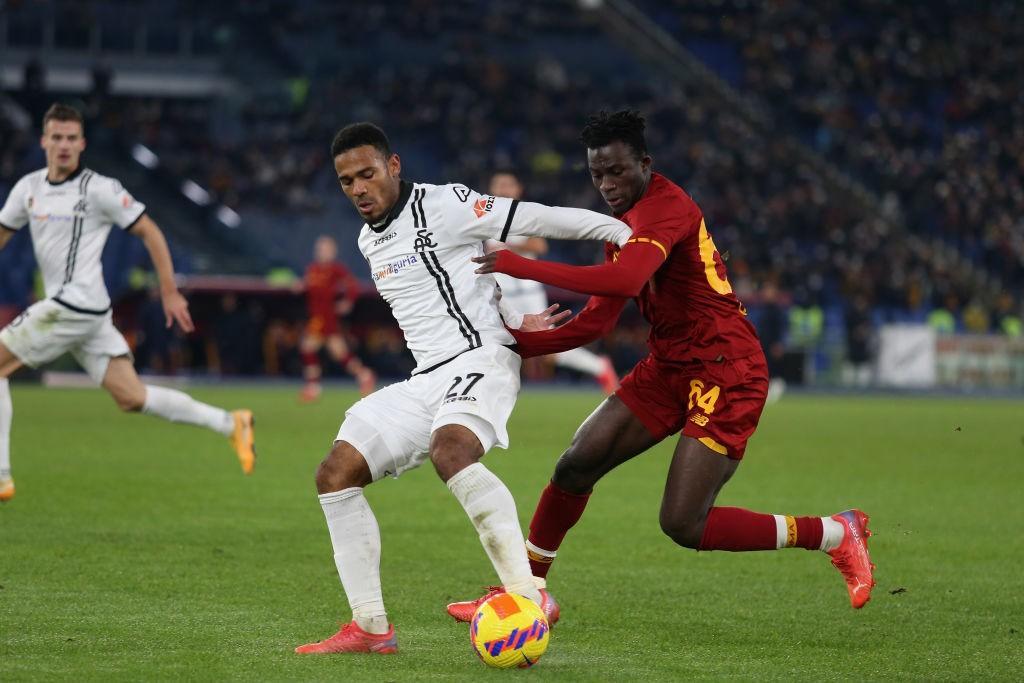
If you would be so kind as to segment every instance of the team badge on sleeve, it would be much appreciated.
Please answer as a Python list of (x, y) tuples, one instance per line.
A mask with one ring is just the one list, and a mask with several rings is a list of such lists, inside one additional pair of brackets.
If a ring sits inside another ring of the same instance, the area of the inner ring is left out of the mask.
[(474, 204), (473, 209), (478, 219), (481, 218), (487, 213), (491, 212), (494, 206), (495, 198), (494, 196), (483, 196), (478, 198)]

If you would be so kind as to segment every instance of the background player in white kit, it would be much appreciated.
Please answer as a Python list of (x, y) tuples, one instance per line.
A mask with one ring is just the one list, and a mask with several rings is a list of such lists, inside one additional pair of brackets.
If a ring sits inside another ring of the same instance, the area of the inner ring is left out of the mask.
[[(537, 602), (551, 616), (558, 607), (533, 581), (513, 497), (503, 483), (478, 460), (493, 446), (508, 446), (506, 424), (519, 392), (520, 357), (509, 347), (515, 343), (500, 314), (495, 279), (477, 276), (471, 258), (482, 256), (484, 239), (504, 240), (515, 234), (610, 241), (622, 245), (630, 236), (629, 228), (613, 218), (585, 210), (544, 206), (476, 193), (465, 186), (410, 183), (400, 179), (401, 165), (384, 132), (370, 123), (357, 123), (341, 129), (333, 141), (331, 153), (341, 187), (366, 222), (359, 234), (359, 248), (370, 265), (372, 279), (396, 318), (417, 364), (411, 378), (373, 393), (349, 408), (332, 449), (317, 471), (316, 484), (332, 542), (335, 561), (354, 619), (329, 639), (295, 648), (297, 653), (397, 652), (397, 639), (384, 610), (380, 579), (380, 531), (362, 490), (372, 482), (417, 467), (428, 458), (470, 518), (503, 585)], [(523, 329), (543, 329), (563, 315), (550, 316), (548, 312), (524, 316)]]
[(82, 167), (79, 160), (86, 145), (82, 115), (70, 106), (55, 103), (44, 115), (41, 145), (46, 154), (47, 168), (26, 175), (16, 183), (0, 212), (0, 249), (27, 223), (47, 294), (0, 331), (0, 501), (10, 500), (14, 494), (9, 445), (12, 416), (12, 405), (7, 378), (23, 365), (38, 367), (69, 351), (94, 381), (108, 391), (122, 410), (145, 413), (169, 420), (202, 426), (230, 437), (244, 472), (251, 473), (254, 463), (252, 415), (248, 410), (227, 411), (196, 401), (178, 390), (143, 385), (134, 369), (128, 344), (112, 323), (110, 299), (103, 280), (101, 254), (113, 223), (143, 239), (158, 275), (167, 325), (177, 322), (186, 333), (194, 330), (186, 299), (177, 291), (169, 249), (161, 231), (145, 212), (145, 207), (124, 190), (119, 182)]
[[(601, 356), (581, 347), (552, 355), (556, 365), (569, 368), (594, 377), (607, 395), (614, 393), (619, 387), (618, 377), (610, 359), (606, 356)], [(503, 298), (511, 308), (520, 311), (540, 311), (548, 308), (548, 297), (543, 284), (532, 280), (523, 280), (501, 273), (494, 273)], [(537, 258), (548, 252), (548, 242), (542, 237), (510, 236), (504, 244), (488, 240), (488, 251), (504, 247), (529, 258)], [(517, 176), (509, 171), (498, 171), (491, 176), (488, 190), (491, 195), (519, 200), (523, 194), (523, 187)]]

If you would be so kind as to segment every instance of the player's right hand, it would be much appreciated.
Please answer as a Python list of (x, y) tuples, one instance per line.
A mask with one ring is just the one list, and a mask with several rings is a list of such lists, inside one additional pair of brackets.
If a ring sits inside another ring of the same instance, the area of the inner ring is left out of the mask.
[(524, 314), (522, 323), (518, 330), (524, 332), (534, 332), (547, 330), (552, 328), (572, 315), (572, 311), (568, 309), (555, 313), (561, 307), (556, 302), (540, 313), (534, 314)]
[(165, 314), (166, 323), (166, 327), (170, 328), (176, 321), (184, 332), (189, 333), (193, 332), (195, 328), (189, 312), (187, 300), (178, 291), (162, 295), (162, 302)]

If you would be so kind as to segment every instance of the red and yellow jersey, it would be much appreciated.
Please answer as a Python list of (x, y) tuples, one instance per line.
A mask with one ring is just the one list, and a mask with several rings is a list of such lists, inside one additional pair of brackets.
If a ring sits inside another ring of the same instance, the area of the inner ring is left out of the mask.
[[(724, 263), (707, 228), (702, 212), (684, 190), (660, 174), (652, 173), (648, 187), (641, 199), (620, 218), (634, 231), (629, 243), (644, 244), (660, 251), (664, 261), (635, 299), (644, 317), (652, 325), (648, 343), (654, 356), (665, 361), (712, 360), (743, 357), (761, 352), (760, 342), (742, 304), (733, 292)], [(605, 254), (614, 259), (619, 249), (609, 244)]]
[(336, 318), (335, 302), (339, 297), (353, 299), (358, 295), (358, 282), (344, 266), (334, 261), (326, 263), (312, 263), (307, 268), (304, 279), (308, 312), (311, 318)]

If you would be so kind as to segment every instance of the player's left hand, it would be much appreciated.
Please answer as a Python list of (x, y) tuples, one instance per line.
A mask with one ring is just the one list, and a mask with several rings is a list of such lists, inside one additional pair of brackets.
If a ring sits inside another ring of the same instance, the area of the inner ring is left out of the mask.
[(500, 249), (479, 257), (475, 257), (470, 260), (475, 263), (480, 264), (480, 267), (475, 270), (475, 274), (486, 274), (498, 272), (497, 266), (500, 253), (508, 250)]
[(573, 314), (569, 308), (556, 313), (560, 306), (556, 302), (540, 313), (536, 314), (524, 314), (522, 324), (517, 330), (523, 332), (534, 332), (547, 330), (552, 328)]
[(162, 295), (162, 302), (164, 310), (166, 322), (166, 327), (169, 328), (176, 322), (184, 332), (189, 333), (193, 332), (195, 328), (189, 312), (187, 300), (177, 291), (170, 293), (166, 293)]

